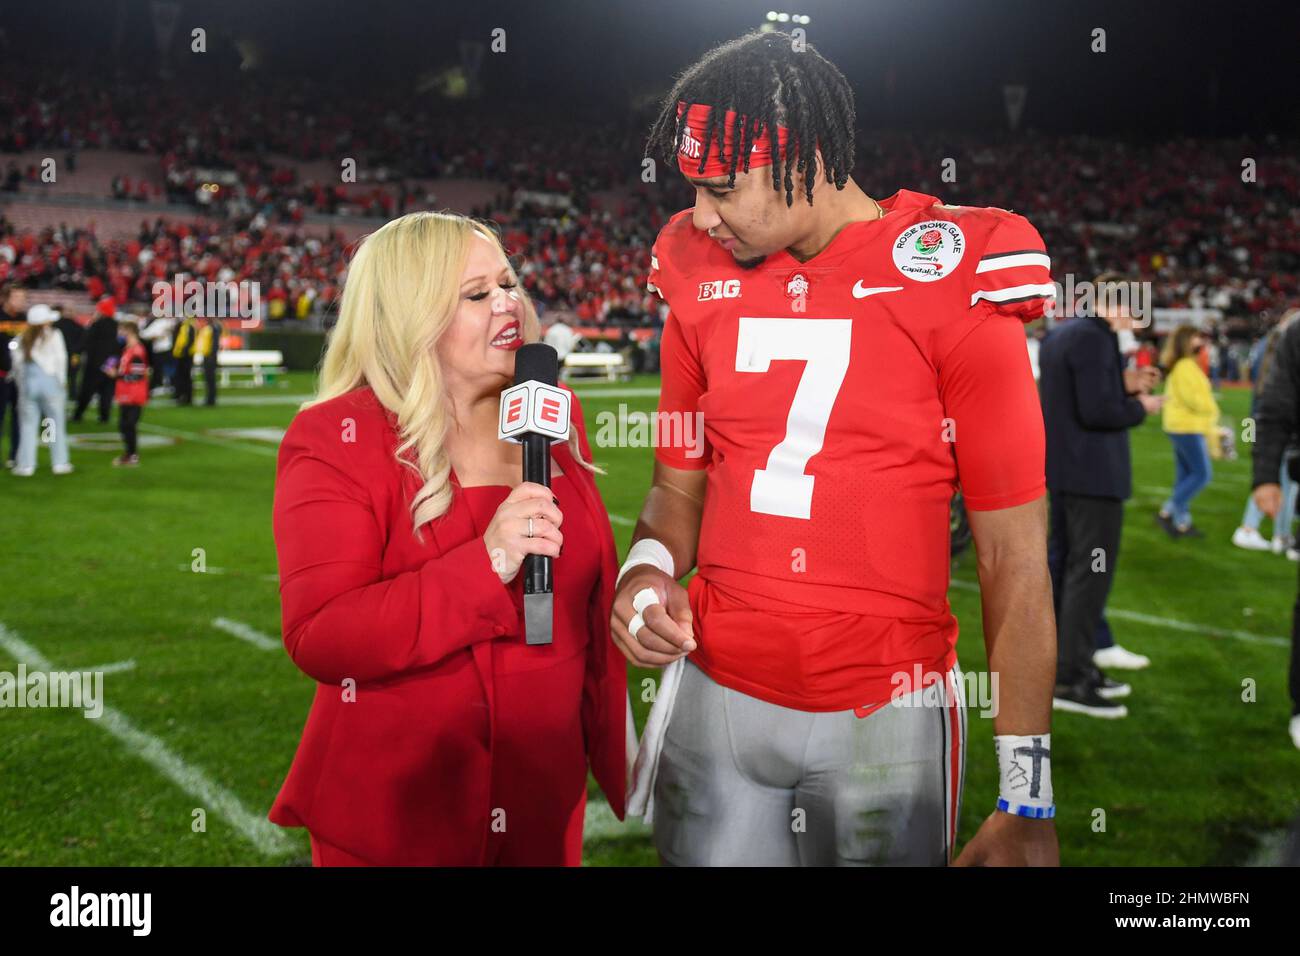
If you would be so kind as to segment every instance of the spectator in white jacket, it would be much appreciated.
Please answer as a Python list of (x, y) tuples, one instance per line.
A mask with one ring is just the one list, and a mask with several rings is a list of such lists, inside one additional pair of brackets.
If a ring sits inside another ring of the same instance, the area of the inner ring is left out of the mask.
[(563, 319), (559, 319), (549, 327), (542, 341), (555, 349), (562, 366), (566, 356), (573, 351), (580, 337)]
[(174, 362), (172, 354), (173, 336), (178, 320), (168, 315), (154, 318), (140, 329), (139, 336), (150, 350), (150, 394), (164, 394), (171, 379), (170, 366)]
[(53, 325), (56, 318), (55, 312), (46, 305), (34, 305), (27, 312), (28, 327), (21, 335), (14, 359), (14, 370), (19, 399), (20, 439), (16, 464), (11, 474), (21, 477), (33, 476), (35, 469), (38, 443), (48, 421), (53, 427), (52, 470), (56, 475), (71, 472), (66, 431), (66, 400), (67, 351), (62, 333)]

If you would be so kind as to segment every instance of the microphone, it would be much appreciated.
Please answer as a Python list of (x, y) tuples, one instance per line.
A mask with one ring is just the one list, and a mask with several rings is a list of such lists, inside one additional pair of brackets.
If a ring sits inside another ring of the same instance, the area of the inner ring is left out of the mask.
[[(570, 419), (570, 402), (568, 393), (557, 387), (558, 355), (555, 349), (543, 343), (522, 345), (516, 352), (515, 384), (501, 393), (498, 438), (523, 444), (523, 481), (550, 486), (551, 478), (549, 445), (568, 439)], [(552, 559), (547, 555), (530, 554), (525, 557), (522, 570), (524, 583), (525, 638), (528, 645), (552, 644), (553, 618)]]

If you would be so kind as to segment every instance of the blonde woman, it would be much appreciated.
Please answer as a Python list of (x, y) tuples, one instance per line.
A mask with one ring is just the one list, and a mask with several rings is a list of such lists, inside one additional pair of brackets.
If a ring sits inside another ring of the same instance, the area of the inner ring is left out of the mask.
[(1173, 444), (1175, 463), (1175, 481), (1171, 495), (1157, 512), (1157, 521), (1171, 537), (1203, 537), (1202, 532), (1193, 525), (1190, 507), (1192, 500), (1209, 482), (1211, 475), (1211, 442), (1216, 441), (1220, 411), (1213, 397), (1210, 382), (1198, 362), (1198, 355), (1206, 346), (1205, 337), (1191, 325), (1181, 325), (1170, 334), (1162, 354), (1162, 363), (1167, 373), (1164, 404), (1162, 410), (1162, 426)]
[[(269, 817), (278, 824), (308, 828), (316, 865), (576, 865), (580, 860), (588, 765), (621, 819), (624, 805), (626, 672), (607, 630), (616, 569), (612, 532), (596, 484), (576, 395), (570, 442), (552, 445), (552, 488), (521, 482), (521, 446), (497, 441), (498, 394), (513, 381), (515, 351), (539, 336), (536, 319), (492, 230), (468, 218), (442, 213), (417, 213), (394, 220), (363, 241), (351, 264), (315, 400), (304, 405), (281, 444), (274, 509), (285, 645), (296, 664), (319, 683), (297, 756)], [(524, 644), (520, 564), (528, 553), (554, 558), (555, 622), (552, 645)]]

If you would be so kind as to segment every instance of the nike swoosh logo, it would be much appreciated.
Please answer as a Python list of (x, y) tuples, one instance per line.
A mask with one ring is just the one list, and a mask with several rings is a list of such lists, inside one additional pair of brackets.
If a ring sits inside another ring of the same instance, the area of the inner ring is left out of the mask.
[(879, 287), (867, 288), (862, 286), (861, 280), (858, 280), (853, 288), (852, 292), (855, 298), (864, 298), (876, 294), (889, 292), (902, 291), (904, 287)]

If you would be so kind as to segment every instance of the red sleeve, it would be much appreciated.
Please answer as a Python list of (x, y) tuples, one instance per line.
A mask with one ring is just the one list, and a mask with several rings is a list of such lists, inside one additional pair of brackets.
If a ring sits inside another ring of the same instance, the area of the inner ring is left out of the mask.
[(973, 326), (966, 336), (951, 349), (939, 369), (940, 396), (949, 422), (945, 431), (954, 441), (959, 481), (966, 506), (971, 510), (994, 510), (1012, 507), (1034, 500), (1045, 493), (1045, 434), (1043, 420), (1021, 321), (1008, 315), (991, 315)]
[[(712, 458), (711, 448), (701, 428), (697, 427), (700, 399), (707, 386), (698, 351), (696, 336), (684, 328), (673, 312), (667, 316), (660, 346), (661, 368), (661, 389), (658, 409), (659, 425), (655, 455), (657, 460), (671, 467), (687, 470), (699, 470), (708, 467)], [(673, 437), (695, 436), (699, 444), (695, 447), (687, 447), (686, 441), (673, 441)]]
[(283, 641), (298, 668), (322, 683), (338, 683), (349, 677), (361, 682), (394, 677), (430, 665), (477, 642), (518, 631), (517, 614), (509, 593), (496, 574), (482, 540), (476, 537), (428, 561), (418, 569), (383, 578), (381, 553), (388, 535), (412, 533), (405, 509), (399, 528), (385, 528), (364, 486), (352, 475), (365, 470), (347, 459), (336, 429), (321, 427), (306, 413), (293, 421), (280, 448), (273, 519), (281, 582)]
[(1045, 303), (1055, 298), (1055, 288), (1050, 277), (1050, 260), (1039, 232), (1021, 215), (1000, 212), (1000, 218), (990, 234), (981, 258), (977, 264), (970, 296), (970, 306), (987, 312), (1012, 316), (1024, 322), (1031, 322), (1043, 316)]

